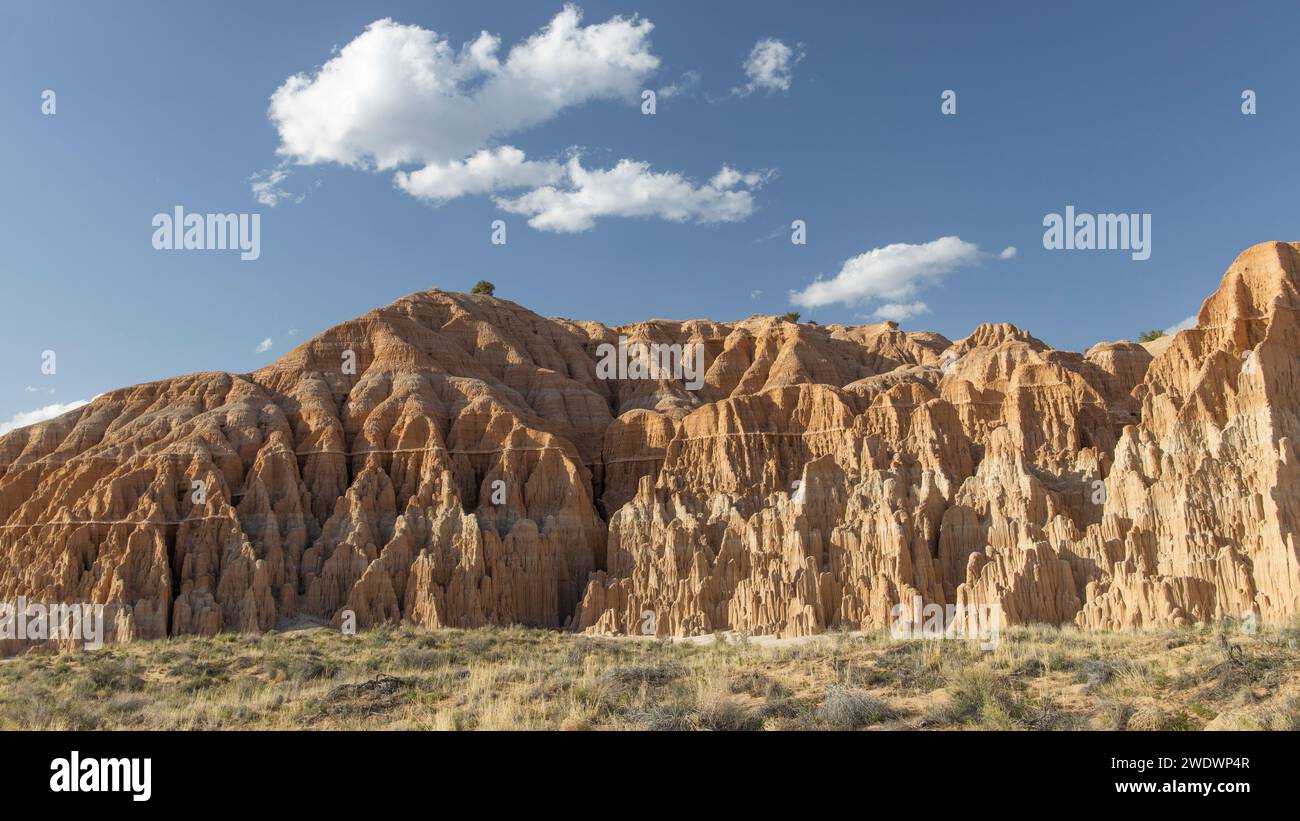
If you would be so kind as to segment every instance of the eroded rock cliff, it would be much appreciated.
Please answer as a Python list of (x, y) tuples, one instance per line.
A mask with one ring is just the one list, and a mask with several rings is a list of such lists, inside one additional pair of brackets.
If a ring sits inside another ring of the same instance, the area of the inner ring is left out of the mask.
[[(759, 317), (737, 323), (652, 321), (621, 328), (545, 318), (495, 298), (431, 291), (413, 295), (328, 331), (252, 374), (201, 373), (110, 392), (74, 412), (0, 437), (0, 600), (113, 603), (109, 628), (117, 640), (226, 630), (259, 631), (305, 616), (338, 624), (349, 610), (360, 628), (401, 618), (430, 627), (517, 623), (610, 632), (696, 633), (724, 629), (786, 635), (886, 625), (895, 602), (997, 603), (1011, 622), (1042, 621), (1110, 629), (1245, 616), (1280, 622), (1300, 612), (1300, 493), (1296, 483), (1300, 396), (1300, 245), (1268, 242), (1243, 252), (1199, 312), (1198, 325), (1158, 344), (1102, 343), (1083, 355), (1056, 350), (1012, 325), (982, 325), (960, 342), (883, 325), (818, 327)], [(597, 369), (600, 345), (633, 342), (704, 346), (705, 374), (696, 391), (682, 378), (604, 379)]]

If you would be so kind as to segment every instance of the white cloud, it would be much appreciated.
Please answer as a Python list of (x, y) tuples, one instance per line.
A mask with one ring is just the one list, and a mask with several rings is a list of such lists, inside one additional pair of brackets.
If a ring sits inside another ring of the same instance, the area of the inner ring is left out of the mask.
[(257, 353), (262, 353), (268, 351), (273, 346), (273, 342), (271, 338), (265, 338), (256, 346), (255, 351)]
[[(595, 100), (622, 100), (633, 106), (661, 62), (650, 50), (651, 21), (618, 15), (600, 24), (582, 25), (582, 11), (567, 4), (545, 27), (501, 54), (501, 38), (485, 32), (456, 48), (443, 34), (384, 18), (374, 22), (315, 71), (290, 76), (272, 95), (267, 115), (279, 133), (281, 166), (253, 176), (254, 196), (270, 206), (290, 196), (283, 188), (285, 166), (328, 163), (393, 174), (395, 186), (413, 196), (439, 204), (463, 195), (490, 195), (525, 188), (521, 195), (495, 201), (507, 212), (527, 215), (533, 228), (561, 232), (585, 231), (603, 216), (654, 216), (674, 221), (719, 222), (745, 219), (754, 209), (752, 190), (767, 177), (724, 169), (708, 184), (697, 186), (677, 173), (652, 173), (646, 163), (624, 158), (610, 169), (583, 169), (577, 157), (531, 160), (503, 139), (554, 118), (565, 110)], [(755, 65), (766, 83), (794, 58), (787, 55), (772, 63), (765, 45)], [(661, 92), (667, 97), (691, 93), (700, 80), (697, 72), (688, 72)]]
[(281, 167), (256, 172), (249, 177), (253, 195), (258, 202), (269, 207), (275, 207), (280, 201), (288, 199), (301, 200), (282, 188), (281, 184), (288, 178), (288, 172)]
[(763, 294), (763, 290), (751, 290), (750, 295), (751, 299), (757, 299)]
[(87, 400), (77, 400), (72, 402), (64, 404), (55, 403), (30, 411), (17, 413), (9, 420), (5, 422), (0, 422), (0, 435), (6, 434), (13, 430), (40, 422), (48, 420), (88, 404)]
[(489, 141), (548, 121), (563, 109), (601, 98), (637, 101), (645, 79), (659, 67), (659, 59), (650, 52), (648, 38), (653, 26), (648, 20), (616, 16), (601, 24), (581, 26), (581, 10), (569, 4), (543, 29), (510, 49), (504, 60), (498, 58), (501, 39), (484, 31), (457, 51), (442, 34), (383, 18), (371, 24), (312, 75), (301, 73), (290, 77), (273, 93), (268, 114), (281, 138), (278, 154), (298, 164), (331, 163), (383, 171), (407, 164), (447, 164), (485, 148)]
[(1198, 320), (1196, 315), (1191, 315), (1166, 329), (1165, 333), (1170, 336), (1174, 335), (1183, 330), (1194, 328), (1198, 326)]
[(801, 45), (797, 51), (775, 38), (765, 38), (754, 45), (742, 66), (748, 80), (746, 86), (733, 90), (738, 94), (747, 95), (759, 90), (787, 92), (791, 86), (793, 69), (804, 57)]
[(916, 301), (911, 303), (889, 303), (881, 305), (875, 310), (873, 316), (885, 320), (902, 321), (922, 314), (929, 313), (929, 307), (924, 302)]
[(837, 275), (829, 280), (817, 280), (801, 291), (792, 291), (789, 298), (795, 304), (809, 309), (838, 303), (850, 306), (877, 299), (899, 304), (912, 300), (921, 288), (938, 284), (946, 274), (957, 268), (975, 263), (983, 256), (977, 246), (953, 235), (922, 244), (896, 243), (861, 254), (846, 261)]
[(33, 393), (38, 392), (39, 389), (29, 385), (23, 390), (28, 393)]
[(725, 165), (708, 183), (697, 186), (679, 174), (671, 172), (651, 172), (647, 163), (623, 159), (610, 169), (585, 170), (576, 155), (565, 165), (566, 187), (543, 186), (514, 199), (496, 199), (497, 205), (505, 211), (529, 216), (529, 224), (536, 229), (564, 233), (585, 231), (593, 227), (597, 218), (609, 216), (634, 217), (657, 217), (676, 222), (693, 221), (699, 223), (733, 222), (747, 218), (754, 210), (753, 191), (770, 177), (770, 172), (741, 173)]
[(701, 82), (701, 73), (695, 70), (691, 70), (682, 74), (680, 78), (669, 85), (659, 89), (656, 94), (659, 99), (671, 99), (677, 97), (693, 97)]
[(1005, 260), (1015, 258), (1018, 253), (1018, 249), (1014, 246), (1008, 246), (999, 254), (999, 258)]
[[(489, 195), (526, 188), (520, 196), (495, 201), (505, 211), (528, 215), (533, 228), (561, 232), (587, 231), (601, 216), (655, 216), (674, 221), (718, 222), (745, 219), (754, 209), (752, 191), (766, 176), (740, 174), (726, 167), (707, 185), (697, 186), (675, 173), (651, 173), (647, 164), (624, 158), (611, 169), (584, 170), (577, 158), (531, 160), (504, 139), (554, 118), (565, 110), (594, 100), (622, 100), (633, 106), (661, 62), (650, 50), (651, 21), (617, 15), (602, 23), (582, 26), (582, 11), (567, 4), (545, 27), (501, 54), (502, 39), (485, 31), (456, 49), (443, 34), (386, 18), (375, 21), (316, 70), (290, 76), (272, 95), (267, 115), (279, 133), (281, 166), (253, 176), (254, 196), (270, 206), (290, 195), (282, 189), (285, 166), (330, 163), (371, 171), (393, 172), (395, 186), (413, 196), (439, 204), (463, 195)], [(776, 78), (793, 57), (770, 56), (762, 49), (756, 68), (763, 82)], [(660, 92), (667, 97), (691, 93), (700, 80), (697, 72), (689, 72)]]
[(396, 184), (404, 191), (420, 198), (438, 202), (443, 202), (467, 194), (484, 194), (504, 189), (541, 186), (558, 182), (565, 174), (564, 166), (555, 161), (527, 161), (523, 151), (509, 145), (494, 149), (484, 149), (464, 160), (441, 164), (430, 164), (412, 173), (398, 172), (395, 177)]

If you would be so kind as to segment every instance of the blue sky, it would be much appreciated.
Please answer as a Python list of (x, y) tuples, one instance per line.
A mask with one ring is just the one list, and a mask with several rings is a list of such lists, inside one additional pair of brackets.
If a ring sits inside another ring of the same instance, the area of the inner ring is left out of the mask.
[[(901, 325), (961, 338), (983, 321), (1013, 321), (1056, 347), (1074, 349), (1175, 324), (1197, 310), (1236, 253), (1257, 241), (1296, 239), (1294, 135), (1300, 132), (1300, 69), (1276, 36), (1300, 23), (1295, 5), (954, 3), (583, 2), (577, 45), (621, 65), (587, 67), (584, 81), (568, 89), (565, 56), (540, 47), (512, 62), (511, 52), (563, 14), (560, 2), (191, 3), (5, 3), (0, 19), (0, 426), (43, 407), (83, 400), (108, 389), (198, 370), (252, 371), (331, 325), (423, 288), (466, 290), (479, 278), (496, 282), (497, 294), (545, 315), (623, 323), (656, 317), (734, 319), (795, 309), (820, 322), (866, 323), (891, 298), (847, 287), (842, 300), (807, 308), (790, 297), (874, 249), (960, 237), (956, 254), (903, 251), (902, 268), (866, 256), (867, 273), (926, 310)], [(194, 213), (260, 213), (261, 257), (246, 263), (231, 251), (155, 251), (151, 219), (179, 205)], [(1128, 252), (1046, 250), (1043, 217), (1069, 205), (1081, 211), (1151, 214), (1151, 259), (1135, 261)], [(432, 202), (398, 187), (396, 174), (431, 167), (443, 194), (457, 187), (456, 165), (481, 150), (496, 161), (507, 146), (526, 156), (528, 183)], [(426, 112), (418, 89), (393, 87), (391, 50), (345, 49), (385, 17), (388, 35), (415, 60), (446, 43), (439, 65), (464, 72), (450, 88), (458, 107)], [(565, 166), (575, 156), (583, 173), (610, 171), (627, 159), (633, 184), (650, 185), (650, 216), (623, 216), (597, 205), (584, 226), (573, 210), (602, 196)], [(312, 89), (322, 64), (354, 53), (331, 85), (285, 95), (278, 120), (270, 114), (271, 96), (296, 74)], [(273, 206), (255, 200), (249, 177), (280, 168), (288, 197)], [(745, 69), (757, 43), (782, 43), (786, 58)], [(659, 98), (654, 116), (642, 115), (639, 88), (686, 90)], [(499, 38), (497, 49), (460, 50), (485, 31)], [(491, 222), (506, 220), (507, 244), (491, 244)], [(807, 244), (788, 241), (795, 218), (807, 223)], [(940, 94), (957, 92), (957, 115), (942, 115)], [(1257, 114), (1240, 111), (1245, 88), (1257, 93)], [(46, 349), (57, 353), (57, 373), (40, 372)], [(56, 92), (56, 114), (41, 113), (46, 89)], [(601, 52), (622, 31), (631, 47)], [(725, 166), (742, 179), (710, 183)], [(622, 15), (624, 27), (589, 30)]]

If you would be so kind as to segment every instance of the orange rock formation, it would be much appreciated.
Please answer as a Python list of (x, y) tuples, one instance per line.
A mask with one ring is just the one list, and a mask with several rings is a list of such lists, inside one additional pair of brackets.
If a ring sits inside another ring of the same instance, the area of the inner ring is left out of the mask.
[[(270, 629), (282, 620), (310, 617), (338, 624), (349, 610), (360, 628), (401, 618), (430, 627), (517, 623), (604, 632), (702, 633), (724, 628), (784, 636), (886, 625), (895, 602), (999, 604), (1009, 622), (1041, 621), (1108, 630), (1255, 615), (1276, 622), (1300, 613), (1300, 499), (1295, 442), (1300, 441), (1300, 244), (1265, 243), (1244, 251), (1200, 310), (1197, 327), (1152, 344), (1100, 344), (1083, 355), (1055, 350), (1012, 325), (982, 325), (961, 342), (883, 325), (818, 327), (756, 317), (739, 323), (652, 321), (621, 328), (540, 317), (505, 300), (435, 291), (416, 294), (333, 328), (252, 374), (201, 373), (110, 392), (80, 410), (0, 437), (0, 600), (113, 603), (109, 627), (115, 639)], [(596, 348), (621, 334), (634, 341), (705, 345), (705, 385), (692, 393), (679, 381), (597, 379)]]

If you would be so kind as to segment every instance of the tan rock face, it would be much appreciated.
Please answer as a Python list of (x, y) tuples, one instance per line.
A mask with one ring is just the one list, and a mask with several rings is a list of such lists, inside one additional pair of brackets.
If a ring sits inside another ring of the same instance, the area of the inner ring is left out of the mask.
[[(896, 603), (998, 604), (1010, 622), (1043, 621), (1110, 629), (1245, 616), (1280, 622), (1300, 613), (1300, 496), (1296, 446), (1300, 439), (1300, 251), (1292, 244), (1266, 243), (1243, 252), (1200, 312), (1198, 325), (1161, 344), (1106, 343), (1083, 355), (1055, 350), (1013, 325), (983, 325), (959, 343), (885, 324), (855, 327), (798, 325), (762, 316), (736, 323), (651, 321), (623, 328), (541, 318), (507, 301), (433, 291), (417, 294), (330, 330), (253, 374), (204, 373), (118, 390), (57, 419), (0, 437), (0, 599), (115, 604), (108, 626), (115, 639), (268, 628), (304, 616), (340, 624), (349, 610), (360, 627), (403, 619), (431, 627), (518, 623), (608, 632), (699, 633), (723, 628), (785, 635), (887, 625)], [(621, 337), (633, 342), (704, 346), (706, 368), (698, 391), (679, 379), (601, 379), (597, 348)]]

